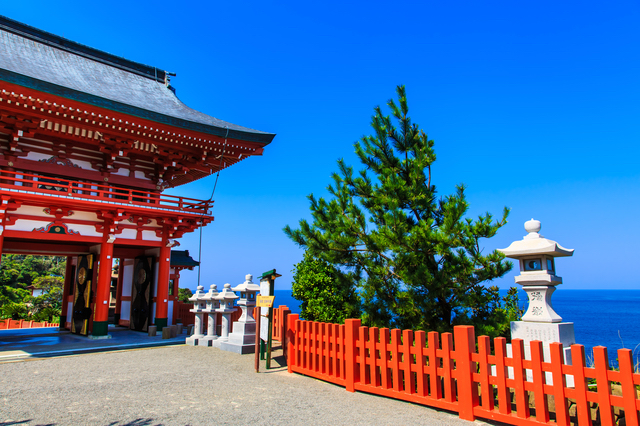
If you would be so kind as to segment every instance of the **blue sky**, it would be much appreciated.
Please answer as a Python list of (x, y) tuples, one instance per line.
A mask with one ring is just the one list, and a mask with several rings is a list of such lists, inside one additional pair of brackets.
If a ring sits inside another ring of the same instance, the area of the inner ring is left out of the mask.
[[(640, 78), (640, 6), (637, 1), (435, 2), (236, 2), (185, 1), (123, 2), (27, 1), (0, 1), (0, 14), (123, 57), (178, 73), (171, 81), (183, 103), (211, 115), (243, 126), (278, 133), (262, 157), (251, 158), (221, 173), (215, 195), (215, 222), (203, 229), (202, 285), (242, 282), (246, 273), (257, 275), (275, 267), (283, 276), (276, 285), (282, 289), (290, 287), (292, 266), (302, 258), (302, 251), (285, 237), (281, 228), (309, 216), (307, 194), (324, 195), (338, 157), (357, 167), (352, 144), (369, 130), (373, 108), (394, 96), (396, 84), (406, 84), (412, 118), (435, 140), (437, 156), (432, 178), (441, 195), (451, 193), (459, 182), (466, 184), (471, 218), (487, 211), (499, 215), (505, 205), (512, 209), (508, 224), (484, 245), (486, 251), (504, 247), (526, 235), (522, 224), (532, 217), (542, 221), (542, 235), (576, 251), (573, 258), (559, 259), (556, 267), (566, 289), (595, 288), (640, 288), (636, 243), (640, 240), (637, 213), (640, 208)], [(173, 190), (176, 194), (205, 199), (210, 196), (215, 176)], [(198, 233), (184, 237), (180, 246), (198, 257)], [(195, 288), (198, 273), (183, 272), (182, 285)], [(512, 285), (515, 271), (495, 282), (503, 288)]]

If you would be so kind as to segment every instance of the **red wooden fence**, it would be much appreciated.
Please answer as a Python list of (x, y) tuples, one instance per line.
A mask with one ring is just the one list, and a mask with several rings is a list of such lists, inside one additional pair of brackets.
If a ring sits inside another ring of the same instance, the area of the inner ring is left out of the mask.
[(50, 327), (59, 327), (59, 323), (37, 322), (33, 321), (5, 319), (6, 320), (0, 320), (0, 330), (7, 329), (37, 328)]
[[(523, 340), (513, 339), (511, 358), (506, 355), (506, 338), (495, 338), (492, 351), (490, 337), (484, 336), (476, 337), (472, 326), (456, 326), (453, 334), (368, 327), (361, 326), (360, 320), (348, 320), (342, 325), (303, 321), (296, 314), (290, 314), (287, 323), (288, 353), (288, 370), (345, 386), (348, 391), (361, 391), (457, 412), (462, 419), (486, 418), (514, 425), (568, 425), (572, 422), (581, 425), (592, 425), (592, 407), (597, 406), (596, 415), (601, 425), (612, 426), (623, 417), (627, 426), (638, 426), (640, 405), (640, 374), (634, 372), (631, 349), (618, 350), (619, 372), (610, 368), (605, 347), (594, 347), (594, 367), (586, 367), (583, 345), (571, 345), (573, 365), (564, 364), (561, 343), (551, 343), (551, 362), (543, 362), (542, 342), (531, 342), (531, 360), (525, 360)], [(575, 387), (566, 387), (566, 375), (573, 375)], [(612, 383), (620, 386), (621, 396), (612, 394)], [(588, 380), (596, 380), (597, 391), (589, 390)], [(546, 382), (545, 371), (553, 376), (552, 384)], [(513, 375), (509, 376), (507, 367), (513, 367)], [(550, 400), (556, 408), (550, 411)], [(527, 380), (527, 370), (532, 380)]]

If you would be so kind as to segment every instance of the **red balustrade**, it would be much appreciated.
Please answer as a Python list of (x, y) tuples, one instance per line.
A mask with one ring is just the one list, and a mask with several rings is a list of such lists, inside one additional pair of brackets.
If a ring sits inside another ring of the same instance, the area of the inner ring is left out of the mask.
[(7, 329), (17, 329), (32, 328), (59, 327), (58, 323), (39, 322), (24, 320), (19, 320), (5, 319), (0, 321), (0, 330)]
[(0, 188), (15, 191), (38, 194), (47, 194), (58, 197), (63, 196), (75, 199), (81, 199), (93, 201), (97, 201), (166, 209), (201, 214), (208, 214), (213, 202), (156, 193), (139, 189), (131, 189), (92, 182), (69, 180), (57, 177), (51, 177), (25, 173), (2, 170), (0, 174)]

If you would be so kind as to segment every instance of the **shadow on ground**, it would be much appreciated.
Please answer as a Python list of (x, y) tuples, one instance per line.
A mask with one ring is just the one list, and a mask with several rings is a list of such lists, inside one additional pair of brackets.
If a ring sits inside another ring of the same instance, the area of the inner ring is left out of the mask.
[[(150, 418), (139, 418), (132, 421), (126, 423), (116, 422), (109, 423), (108, 426), (148, 426), (153, 424), (154, 420)], [(159, 423), (156, 424), (159, 425)]]
[[(148, 418), (139, 418), (129, 422), (123, 423), (118, 421), (109, 423), (108, 426), (149, 426), (154, 423), (154, 419)], [(31, 419), (26, 419), (28, 420), (16, 421), (0, 422), (0, 426), (8, 426), (29, 424), (31, 421)], [(50, 423), (48, 424), (39, 424), (36, 426), (55, 426), (57, 423)], [(159, 425), (158, 423), (155, 425)]]

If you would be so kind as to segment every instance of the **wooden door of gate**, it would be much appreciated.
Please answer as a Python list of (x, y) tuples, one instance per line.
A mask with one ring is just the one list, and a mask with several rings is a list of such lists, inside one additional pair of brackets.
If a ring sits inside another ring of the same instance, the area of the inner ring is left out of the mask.
[(93, 272), (94, 254), (78, 255), (74, 287), (74, 299), (71, 326), (72, 333), (83, 335), (89, 335), (88, 325), (92, 314), (91, 303), (91, 295)]
[(132, 295), (130, 319), (130, 329), (138, 331), (148, 331), (148, 327), (150, 323), (151, 315), (151, 298), (153, 279), (153, 267), (154, 257), (142, 256), (135, 259), (132, 289)]

